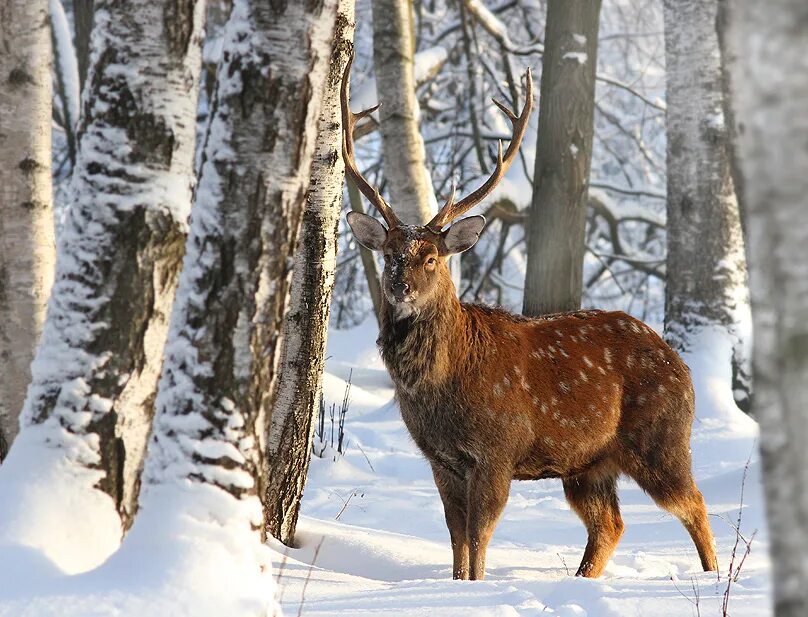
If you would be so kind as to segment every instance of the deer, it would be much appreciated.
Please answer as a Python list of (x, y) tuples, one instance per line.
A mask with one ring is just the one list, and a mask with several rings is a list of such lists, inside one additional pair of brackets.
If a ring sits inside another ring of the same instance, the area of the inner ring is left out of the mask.
[(341, 86), (342, 150), (346, 173), (381, 216), (385, 225), (369, 214), (349, 212), (346, 219), (359, 245), (383, 254), (382, 290), (384, 298), (377, 344), (393, 383), (404, 425), (429, 464), (443, 506), (452, 549), (454, 579), (483, 580), (487, 547), (508, 499), (512, 480), (561, 479), (566, 500), (585, 526), (589, 537), (576, 576), (600, 577), (624, 531), (618, 502), (617, 481), (622, 474), (632, 478), (660, 507), (675, 516), (689, 532), (705, 571), (717, 570), (715, 546), (704, 500), (692, 476), (690, 439), (695, 406), (694, 389), (687, 364), (651, 327), (621, 311), (581, 310), (530, 318), (487, 306), (459, 302), (447, 262), (449, 257), (472, 248), (487, 222), (481, 215), (458, 218), (488, 197), (516, 157), (533, 108), (531, 71), (525, 73), (525, 104), (519, 116), (498, 101), (493, 101), (511, 122), (512, 136), (505, 154), (499, 141), (495, 170), (480, 187), (456, 202), (454, 185), (449, 199), (426, 225), (405, 224), (359, 170), (354, 153), (353, 133), (356, 124), (379, 106), (354, 114), (349, 105), (350, 57), (344, 70)]

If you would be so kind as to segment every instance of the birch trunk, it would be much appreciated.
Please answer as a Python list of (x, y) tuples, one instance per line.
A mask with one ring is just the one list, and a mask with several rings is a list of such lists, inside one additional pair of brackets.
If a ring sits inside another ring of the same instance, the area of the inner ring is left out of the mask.
[(523, 313), (533, 316), (580, 308), (582, 290), (585, 224), (593, 135), (593, 120), (600, 0), (549, 0), (540, 91), (540, 110), (535, 164), (533, 197), (526, 228), (527, 262)]
[(731, 59), (730, 70), (737, 99), (732, 105), (740, 128), (737, 145), (743, 175), (754, 338), (753, 369), (755, 390), (751, 409), (761, 428), (760, 442), (769, 528), (776, 617), (796, 617), (808, 614), (808, 450), (808, 295), (808, 262), (805, 257), (808, 244), (808, 121), (808, 79), (808, 5), (802, 0), (777, 0), (767, 3), (744, 0), (728, 6), (730, 48), (746, 51)]
[[(79, 152), (71, 183), (71, 204), (60, 239), (55, 280), (40, 346), (32, 367), (32, 381), (24, 407), (25, 448), (39, 448), (38, 465), (49, 465), (43, 475), (53, 484), (48, 509), (33, 494), (47, 486), (27, 489), (20, 477), (35, 481), (23, 462), (31, 454), (20, 448), (14, 473), (0, 478), (0, 537), (38, 548), (67, 572), (93, 567), (115, 548), (135, 511), (143, 453), (150, 428), (169, 314), (182, 258), (191, 194), (200, 35), (205, 2), (118, 1), (96, 1), (90, 73), (87, 79), (85, 114), (79, 132)], [(63, 541), (48, 544), (47, 539), (55, 534)], [(10, 467), (16, 448), (11, 450), (6, 466)], [(72, 517), (63, 516), (69, 502)], [(41, 515), (29, 517), (34, 508)]]
[(265, 506), (267, 532), (287, 545), (292, 545), (309, 464), (313, 437), (313, 419), (319, 408), (332, 292), (336, 267), (337, 229), (342, 205), (344, 166), (341, 154), (341, 121), (340, 88), (344, 68), (353, 45), (354, 25), (354, 0), (340, 0), (322, 104), (317, 124), (317, 137), (292, 277), (289, 310), (284, 320), (276, 401), (272, 407), (267, 452), (268, 473)]
[[(725, 118), (722, 74), (716, 22), (718, 3), (714, 0), (667, 0), (664, 4), (667, 89), (667, 244), (665, 334), (669, 343), (681, 352), (725, 353), (728, 373), (732, 370), (735, 397), (741, 409), (749, 409), (749, 352), (750, 320), (744, 244), (739, 209), (731, 173), (730, 136)], [(716, 345), (715, 334), (727, 340), (727, 345)]]
[(379, 110), (381, 127), (384, 173), (389, 185), (390, 201), (397, 215), (406, 224), (423, 224), (430, 220), (436, 210), (436, 202), (426, 164), (424, 144), (419, 131), (419, 108), (415, 93), (414, 62), (414, 40), (412, 16), (412, 3), (408, 0), (373, 0), (373, 41), (377, 96), (382, 106)]
[(54, 228), (51, 187), (51, 51), (47, 0), (0, 0), (0, 361), (2, 368), (0, 379), (0, 463), (19, 430), (19, 418), (30, 377), (30, 366), (45, 316), (45, 306), (53, 279), (54, 257)]
[(237, 0), (227, 26), (187, 248), (156, 407), (157, 413), (145, 471), (142, 510), (160, 511), (159, 503), (177, 493), (189, 495), (206, 492), (215, 495), (199, 502), (184, 498), (171, 514), (180, 518), (192, 510), (194, 520), (217, 520), (217, 508), (239, 509), (238, 528), (258, 545), (257, 529), (265, 530), (261, 512), (262, 500), (267, 493), (267, 437), (270, 415), (277, 396), (282, 327), (288, 301), (289, 282), (300, 220), (305, 208), (315, 144), (317, 121), (329, 61), (337, 1), (300, 3), (296, 0), (267, 3)]

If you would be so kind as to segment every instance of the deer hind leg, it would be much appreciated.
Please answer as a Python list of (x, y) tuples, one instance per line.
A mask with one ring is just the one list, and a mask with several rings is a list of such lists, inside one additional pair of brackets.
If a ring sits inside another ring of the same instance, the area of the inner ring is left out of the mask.
[(474, 580), (483, 580), (485, 575), (485, 562), (487, 548), (498, 520), (508, 500), (512, 474), (509, 469), (507, 473), (486, 469), (475, 468), (470, 475), (468, 489), (467, 535), (469, 546), (469, 579)]
[(617, 474), (611, 471), (593, 470), (563, 480), (563, 484), (565, 495), (570, 505), (585, 525), (588, 532), (588, 540), (581, 563), (576, 575), (591, 578), (599, 577), (622, 536), (624, 525), (620, 514), (616, 486)]
[(704, 571), (717, 571), (718, 567), (714, 539), (708, 520), (707, 512), (704, 500), (693, 479), (690, 470), (690, 457), (687, 455), (686, 463), (682, 462), (674, 468), (652, 470), (647, 468), (640, 473), (631, 473), (642, 489), (649, 494), (658, 506), (674, 515), (684, 525), (695, 545)]
[(433, 476), (443, 503), (446, 523), (449, 530), (450, 538), (453, 554), (453, 579), (467, 580), (469, 576), (469, 547), (466, 530), (467, 524), (467, 492), (466, 482), (450, 471), (433, 465)]

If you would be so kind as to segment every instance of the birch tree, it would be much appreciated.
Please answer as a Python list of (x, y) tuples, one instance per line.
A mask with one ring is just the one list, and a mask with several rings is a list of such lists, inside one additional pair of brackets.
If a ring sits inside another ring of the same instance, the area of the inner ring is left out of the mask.
[(267, 532), (288, 545), (292, 545), (309, 464), (313, 437), (313, 419), (319, 408), (332, 292), (336, 267), (337, 229), (342, 207), (344, 165), (341, 154), (342, 132), (340, 94), (343, 70), (353, 48), (354, 20), (354, 0), (340, 0), (321, 108), (317, 123), (317, 137), (293, 271), (288, 314), (285, 318), (276, 399), (272, 407), (267, 452), (268, 469), (265, 502)]
[(9, 541), (39, 549), (65, 571), (79, 571), (96, 565), (114, 550), (134, 514), (143, 455), (150, 428), (170, 309), (182, 258), (191, 193), (200, 34), (205, 2), (164, 3), (157, 0), (120, 1), (96, 1), (90, 73), (87, 79), (85, 114), (79, 130), (79, 152), (71, 183), (71, 204), (60, 239), (54, 286), (23, 412), (25, 428), (0, 472), (0, 542)]
[[(665, 338), (678, 350), (684, 352), (699, 350), (712, 354), (725, 353), (728, 370), (733, 369), (735, 397), (741, 407), (748, 410), (749, 399), (748, 364), (749, 307), (743, 237), (739, 209), (731, 172), (730, 137), (725, 119), (720, 51), (716, 31), (717, 1), (666, 0), (664, 4), (667, 93), (667, 270), (665, 320)], [(725, 340), (726, 344), (716, 343), (715, 333)]]
[(385, 179), (389, 182), (389, 193), (397, 215), (404, 223), (423, 224), (431, 219), (436, 209), (436, 202), (427, 168), (423, 141), (419, 131), (419, 108), (415, 93), (414, 62), (414, 36), (411, 0), (373, 0), (373, 44), (377, 94), (379, 104)]
[(51, 50), (47, 16), (49, 3), (45, 0), (0, 0), (0, 361), (2, 368), (0, 379), (0, 463), (5, 458), (8, 448), (18, 433), (19, 417), (30, 376), (30, 365), (45, 316), (45, 307), (53, 278), (54, 256), (54, 225), (52, 207), (50, 162), (51, 154)]
[(538, 315), (580, 308), (582, 290), (585, 222), (593, 135), (594, 100), (600, 6), (600, 0), (549, 0), (548, 5), (540, 94), (540, 110), (534, 174), (533, 196), (526, 228), (527, 260), (523, 312), (528, 315)]
[[(330, 57), (337, 3), (264, 2), (236, 0), (228, 22), (181, 279), (175, 305), (146, 467), (141, 508), (153, 527), (140, 527), (143, 539), (163, 525), (158, 513), (170, 502), (170, 520), (179, 523), (187, 517), (216, 525), (226, 511), (234, 530), (226, 541), (259, 548), (259, 530), (267, 528), (261, 504), (268, 490), (268, 450), (267, 437), (269, 422), (280, 388), (278, 367), (294, 252), (310, 179), (324, 183), (308, 193), (311, 208), (332, 208), (335, 181), (325, 170), (339, 158), (319, 159), (312, 167), (320, 106)], [(306, 259), (328, 250), (329, 239), (320, 238), (313, 244), (308, 232), (302, 240)], [(326, 297), (309, 296), (325, 311)], [(332, 233), (334, 216), (321, 222)], [(346, 18), (340, 17), (340, 28), (347, 28)], [(323, 173), (311, 179), (313, 169)]]
[(729, 4), (729, 48), (745, 52), (731, 56), (730, 72), (737, 99), (732, 104), (739, 126), (737, 147), (743, 175), (754, 338), (753, 371), (755, 388), (752, 403), (753, 416), (759, 421), (761, 432), (760, 444), (769, 527), (775, 616), (796, 617), (808, 614), (808, 457), (808, 333), (808, 262), (805, 258), (808, 237), (808, 108), (805, 104), (808, 93), (808, 5), (801, 0), (777, 0), (765, 4), (749, 0)]

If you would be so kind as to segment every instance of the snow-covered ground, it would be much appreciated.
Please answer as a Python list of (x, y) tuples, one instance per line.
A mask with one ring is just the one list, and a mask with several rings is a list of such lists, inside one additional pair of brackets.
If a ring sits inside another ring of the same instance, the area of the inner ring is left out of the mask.
[[(338, 615), (477, 616), (543, 615), (604, 617), (696, 615), (696, 594), (700, 616), (720, 615), (735, 533), (729, 521), (736, 521), (745, 466), (751, 455), (743, 499), (742, 534), (747, 537), (759, 530), (737, 582), (732, 584), (729, 609), (732, 617), (764, 617), (771, 613), (768, 557), (755, 424), (733, 406), (728, 375), (705, 359), (720, 356), (720, 341), (706, 340), (703, 346), (710, 353), (688, 357), (697, 387), (697, 416), (692, 444), (696, 479), (706, 499), (719, 550), (721, 577), (701, 572), (695, 548), (681, 524), (656, 506), (632, 481), (620, 481), (620, 499), (626, 532), (603, 577), (595, 581), (573, 578), (586, 541), (586, 531), (565, 502), (560, 481), (514, 482), (507, 507), (489, 549), (485, 582), (451, 581), (451, 551), (441, 505), (428, 467), (409, 437), (393, 400), (393, 387), (375, 350), (376, 324), (367, 323), (355, 330), (330, 332), (328, 365), (324, 381), (325, 403), (340, 403), (352, 371), (351, 402), (345, 425), (348, 445), (345, 457), (313, 458), (298, 530), (299, 549), (288, 549), (275, 543), (275, 569), (285, 614), (330, 617)], [(746, 547), (740, 543), (736, 564)]]

